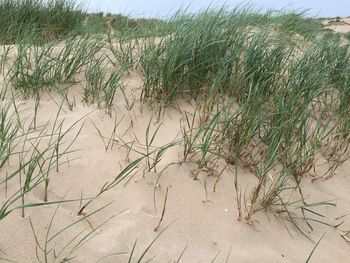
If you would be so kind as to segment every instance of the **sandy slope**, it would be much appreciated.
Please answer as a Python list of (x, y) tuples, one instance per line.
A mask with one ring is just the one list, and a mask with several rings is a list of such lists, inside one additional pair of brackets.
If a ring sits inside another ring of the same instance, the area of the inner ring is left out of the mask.
[[(237, 222), (238, 214), (233, 183), (232, 172), (226, 170), (214, 193), (213, 186), (217, 177), (201, 174), (198, 181), (194, 181), (191, 172), (195, 168), (194, 164), (171, 165), (161, 177), (155, 192), (157, 211), (155, 211), (153, 195), (158, 174), (138, 172), (126, 185), (122, 184), (108, 192), (90, 206), (85, 212), (90, 212), (110, 202), (112, 204), (90, 219), (90, 223), (95, 227), (116, 214), (121, 213), (102, 226), (88, 243), (74, 254), (78, 256), (71, 262), (96, 262), (103, 257), (119, 252), (130, 252), (136, 239), (135, 260), (165, 226), (171, 225), (160, 237), (149, 252), (147, 259), (156, 256), (152, 262), (174, 262), (180, 255), (183, 249), (187, 247), (181, 262), (211, 262), (216, 257), (215, 262), (224, 262), (229, 255), (228, 262), (305, 262), (315, 244), (298, 232), (291, 224), (268, 211), (255, 214), (256, 223), (251, 226), (244, 222)], [(126, 141), (131, 141), (135, 134), (141, 145), (145, 140), (145, 130), (153, 112), (149, 106), (138, 103), (139, 92), (137, 88), (141, 86), (141, 79), (137, 75), (133, 75), (126, 80), (129, 94), (133, 93), (136, 102), (132, 111), (128, 112), (125, 108), (125, 101), (119, 93), (115, 102), (116, 108), (112, 118), (105, 114), (104, 110), (95, 110), (94, 106), (89, 107), (81, 103), (81, 84), (71, 88), (78, 104), (71, 112), (66, 108), (60, 118), (72, 123), (86, 115), (84, 127), (73, 148), (81, 150), (70, 155), (70, 159), (80, 158), (60, 168), (59, 173), (53, 173), (49, 195), (50, 200), (70, 199), (94, 196), (102, 186), (127, 165), (127, 152), (120, 142), (115, 144), (113, 149), (106, 152), (103, 144), (92, 122), (108, 137), (113, 129), (115, 115), (119, 121), (123, 118), (116, 132)], [(0, 222), (0, 249), (7, 253), (6, 257), (19, 262), (37, 262), (35, 254), (35, 241), (28, 218), (32, 220), (39, 242), (43, 242), (55, 206), (26, 209), (26, 218), (21, 218), (18, 210)], [(348, 163), (338, 171), (336, 176), (325, 182), (319, 181), (312, 183), (310, 177), (304, 178), (303, 187), (308, 201), (334, 200), (337, 206), (320, 207), (315, 210), (325, 215), (324, 221), (333, 224), (340, 223), (335, 218), (340, 217), (350, 212), (350, 181), (349, 176), (350, 164)], [(310, 262), (350, 262), (350, 245), (340, 236), (340, 231), (350, 230), (350, 218), (346, 215), (344, 224), (337, 229), (319, 224), (313, 224), (314, 231), (309, 233), (310, 238), (316, 242), (325, 234), (323, 239)], [(175, 109), (168, 108), (161, 120), (162, 124), (154, 145), (160, 146), (179, 138), (181, 113)], [(79, 203), (67, 203), (60, 206), (53, 224), (53, 233), (79, 219)], [(58, 107), (54, 100), (60, 102), (60, 97), (45, 95), (40, 106), (39, 124), (43, 124), (56, 115)], [(159, 171), (170, 163), (179, 161), (182, 154), (182, 147), (176, 146), (167, 152), (158, 168)], [(57, 249), (63, 246), (82, 229), (89, 228), (88, 222), (84, 221), (60, 238)], [(239, 169), (239, 182), (243, 189), (256, 183), (256, 178), (248, 171)], [(169, 189), (168, 202), (163, 222), (157, 234), (154, 230), (160, 218), (162, 206), (167, 186)], [(25, 116), (33, 113), (33, 102), (25, 101), (21, 107), (21, 115)], [(105, 257), (101, 262), (127, 262), (127, 255)], [(42, 201), (43, 195), (42, 187), (30, 194), (30, 202)], [(181, 111), (191, 111), (192, 107), (187, 102), (180, 102)], [(0, 188), (0, 195), (4, 196), (4, 189)], [(137, 154), (132, 154), (130, 159), (134, 160)], [(156, 129), (157, 125), (152, 124), (152, 130)], [(15, 166), (16, 162), (12, 160), (11, 165)]]
[(336, 32), (342, 33), (346, 33), (350, 32), (350, 18), (342, 18), (340, 23), (329, 24), (330, 20), (325, 20), (321, 22), (330, 29), (335, 31)]

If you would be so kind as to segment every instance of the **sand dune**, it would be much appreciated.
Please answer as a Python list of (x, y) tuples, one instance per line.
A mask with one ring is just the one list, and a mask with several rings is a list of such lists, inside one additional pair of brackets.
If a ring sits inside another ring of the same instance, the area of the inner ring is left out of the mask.
[[(121, 213), (101, 227), (90, 241), (79, 250), (78, 256), (72, 262), (95, 262), (102, 257), (116, 253), (129, 251), (137, 239), (135, 254), (140, 255), (157, 234), (171, 224), (150, 250), (149, 257), (156, 256), (153, 262), (169, 262), (178, 258), (184, 248), (183, 262), (209, 262), (217, 256), (216, 262), (224, 262), (229, 255), (228, 262), (305, 262), (315, 244), (297, 231), (291, 224), (268, 211), (255, 214), (256, 222), (252, 225), (237, 221), (238, 215), (236, 204), (233, 177), (229, 171), (224, 173), (214, 192), (213, 187), (217, 177), (201, 174), (198, 181), (194, 181), (191, 173), (192, 163), (170, 166), (161, 177), (155, 189), (158, 173), (138, 173), (125, 184), (112, 190), (93, 203), (87, 212), (113, 201), (111, 205), (90, 219), (90, 225), (97, 226), (115, 214)], [(80, 150), (71, 156), (80, 158), (62, 167), (58, 173), (53, 175), (49, 192), (50, 200), (69, 199), (79, 198), (81, 194), (86, 197), (93, 195), (104, 183), (112, 178), (126, 165), (127, 152), (120, 142), (116, 142), (112, 150), (105, 151), (103, 143), (92, 122), (100, 129), (102, 134), (108, 137), (112, 132), (115, 118), (122, 120), (117, 129), (118, 136), (122, 136), (125, 141), (131, 140), (135, 135), (141, 143), (145, 140), (145, 131), (153, 112), (149, 106), (136, 103), (132, 111), (126, 111), (121, 95), (115, 102), (115, 112), (112, 118), (108, 117), (103, 110), (95, 110), (94, 106), (89, 107), (80, 102), (81, 93), (80, 86), (76, 85), (72, 90), (77, 102), (76, 107), (70, 112), (66, 107), (60, 117), (71, 123), (87, 115), (81, 134), (73, 148)], [(0, 227), (1, 238), (0, 243), (1, 250), (6, 251), (7, 257), (19, 262), (36, 262), (35, 251), (35, 239), (30, 226), (29, 219), (33, 222), (38, 238), (42, 242), (50, 220), (55, 208), (51, 206), (26, 210), (26, 217), (21, 219), (19, 211), (13, 213), (1, 222)], [(350, 163), (346, 163), (331, 180), (311, 182), (311, 178), (305, 178), (302, 186), (309, 201), (333, 200), (338, 206), (321, 207), (316, 210), (325, 216), (324, 221), (334, 225), (340, 222), (337, 218), (348, 214), (350, 209), (350, 181), (348, 180)], [(346, 216), (341, 219), (344, 223), (338, 228), (334, 228), (320, 224), (312, 223), (314, 230), (308, 234), (315, 243), (325, 235), (313, 257), (313, 262), (348, 262), (350, 255), (349, 244), (341, 235), (341, 231), (350, 230), (350, 219)], [(179, 136), (181, 113), (177, 110), (169, 108), (161, 119), (161, 127), (154, 145), (164, 145)], [(78, 219), (79, 203), (67, 203), (60, 206), (52, 228), (56, 230)], [(54, 101), (61, 101), (59, 96), (51, 97), (45, 95), (40, 105), (38, 123), (43, 124), (57, 113), (58, 107)], [(159, 171), (169, 163), (178, 161), (181, 154), (181, 147), (175, 147), (167, 152), (159, 167)], [(256, 181), (255, 176), (248, 171), (239, 169), (239, 183), (245, 188)], [(128, 92), (138, 96), (133, 90), (141, 85), (139, 76), (133, 75), (126, 80)], [(153, 231), (160, 218), (164, 198), (167, 186), (169, 190), (168, 201), (164, 219), (158, 232)], [(21, 101), (21, 116), (31, 115), (33, 109), (33, 101)], [(100, 262), (126, 262), (127, 255), (109, 256)], [(41, 201), (43, 193), (39, 187), (30, 196), (31, 201)], [(188, 102), (181, 102), (181, 109), (189, 111), (194, 109)], [(63, 244), (77, 232), (72, 231), (59, 240)], [(84, 222), (77, 228), (82, 229), (89, 226), (88, 222)], [(154, 188), (156, 209), (153, 201)], [(156, 128), (158, 124), (153, 124), (152, 129)], [(129, 129), (132, 119), (133, 127)], [(132, 153), (131, 160), (136, 157)]]

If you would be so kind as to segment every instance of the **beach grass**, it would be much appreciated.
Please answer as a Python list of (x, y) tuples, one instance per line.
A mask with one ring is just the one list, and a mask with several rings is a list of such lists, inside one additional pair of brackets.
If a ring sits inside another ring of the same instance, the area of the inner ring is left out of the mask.
[(0, 41), (5, 44), (16, 42), (18, 40), (26, 37), (29, 33), (34, 35), (36, 42), (41, 43), (39, 42), (61, 38), (67, 35), (75, 29), (81, 26), (85, 18), (85, 12), (80, 5), (73, 1), (52, 0), (48, 1), (36, 0), (27, 0), (23, 1), (15, 0), (5, 0), (0, 2), (0, 17), (2, 26), (0, 30)]
[[(124, 181), (129, 182), (137, 172), (144, 178), (149, 174), (157, 174), (153, 195), (156, 208), (155, 192), (163, 172), (172, 166), (196, 167), (190, 171), (193, 179), (200, 182), (204, 173), (210, 176), (217, 172), (213, 192), (224, 174), (232, 177), (239, 221), (255, 224), (257, 212), (268, 211), (285, 219), (308, 239), (314, 223), (338, 227), (327, 222), (317, 208), (321, 206), (335, 206), (334, 202), (325, 200), (309, 201), (304, 194), (304, 181), (311, 175), (313, 181), (331, 179), (340, 166), (350, 158), (349, 144), (350, 140), (350, 46), (340, 37), (323, 33), (319, 19), (305, 17), (305, 12), (271, 11), (263, 12), (250, 7), (207, 9), (195, 14), (180, 11), (168, 19), (142, 19), (110, 14), (87, 14), (82, 6), (72, 1), (6, 0), (0, 2), (0, 42), (4, 44), (0, 56), (0, 69), (4, 83), (0, 91), (0, 186), (4, 187), (6, 193), (0, 204), (0, 222), (18, 209), (25, 218), (27, 209), (58, 204), (49, 224), (44, 242), (38, 242), (35, 224), (29, 221), (38, 248), (42, 253), (37, 256), (39, 261), (48, 262), (53, 252), (50, 242), (101, 209), (85, 212)], [(72, 89), (81, 98), (82, 106), (103, 109), (114, 122), (110, 136), (106, 138), (96, 122), (91, 121), (102, 140), (105, 152), (126, 147), (126, 166), (109, 179), (87, 199), (53, 200), (49, 196), (53, 172), (59, 174), (60, 168), (74, 160), (69, 157), (78, 153), (74, 146), (83, 130), (85, 115), (67, 126), (63, 117), (65, 105), (74, 114), (77, 98), (71, 96)], [(60, 204), (80, 201), (79, 219), (52, 235), (51, 228)], [(181, 116), (179, 135), (158, 146), (158, 140), (162, 132), (164, 113), (173, 105)], [(62, 100), (54, 119), (43, 123), (39, 119), (43, 94), (58, 94)], [(67, 255), (65, 246), (61, 257), (67, 261), (99, 227), (77, 234), (81, 240)], [(138, 139), (133, 117), (143, 119), (143, 107), (152, 108), (152, 113)], [(141, 79), (141, 87), (133, 87), (140, 95), (139, 101), (129, 97), (128, 82), (133, 74)], [(163, 209), (156, 231), (162, 227), (168, 203), (176, 197), (167, 185)], [(33, 114), (26, 118), (21, 117), (21, 108), (17, 101), (33, 101)], [(239, 170), (250, 171), (255, 183), (243, 190)], [(168, 151), (180, 148), (178, 160), (164, 164)], [(120, 96), (128, 113), (118, 121), (120, 106), (115, 103)], [(120, 136), (119, 126), (127, 114), (131, 126)], [(42, 194), (41, 202), (32, 202), (29, 195), (38, 188)], [(142, 262), (152, 245), (167, 228), (167, 226), (143, 252), (136, 262)], [(129, 255), (129, 262), (135, 258), (136, 241)], [(207, 203), (208, 199), (208, 185), (204, 182)], [(15, 170), (9, 163), (17, 162)], [(187, 109), (182, 111), (179, 100)], [(131, 140), (125, 138), (129, 131)]]

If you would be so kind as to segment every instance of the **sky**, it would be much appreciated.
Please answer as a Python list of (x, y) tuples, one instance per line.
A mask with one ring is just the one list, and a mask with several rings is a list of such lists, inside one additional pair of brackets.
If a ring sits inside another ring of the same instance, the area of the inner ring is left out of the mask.
[(350, 16), (350, 0), (253, 0), (249, 1), (235, 0), (228, 0), (224, 1), (218, 0), (173, 0), (171, 1), (161, 0), (90, 0), (84, 0), (85, 4), (87, 5), (90, 12), (98, 12), (100, 11), (114, 13), (120, 13), (137, 17), (166, 17), (172, 14), (180, 8), (187, 7), (190, 12), (195, 12), (199, 10), (204, 9), (211, 5), (213, 7), (219, 7), (225, 4), (231, 7), (234, 7), (240, 4), (245, 4), (250, 3), (255, 7), (261, 9), (272, 9), (303, 10), (310, 9), (307, 14), (311, 16), (326, 17), (331, 17), (342, 16), (340, 17)]

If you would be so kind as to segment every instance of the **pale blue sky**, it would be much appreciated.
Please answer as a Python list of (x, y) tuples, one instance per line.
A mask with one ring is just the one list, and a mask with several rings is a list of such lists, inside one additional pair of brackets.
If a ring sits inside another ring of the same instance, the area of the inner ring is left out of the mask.
[(190, 5), (189, 9), (191, 12), (206, 8), (211, 4), (213, 6), (221, 6), (224, 4), (231, 6), (235, 6), (242, 3), (250, 3), (259, 8), (286, 9), (299, 10), (312, 9), (307, 13), (313, 16), (329, 17), (342, 16), (350, 16), (350, 0), (254, 0), (250, 1), (234, 0), (228, 0), (224, 1), (220, 0), (174, 0), (170, 1), (160, 0), (131, 0), (127, 1), (123, 0), (86, 0), (84, 1), (88, 6), (90, 11), (94, 12), (99, 11), (128, 14), (134, 16), (157, 17), (165, 17), (181, 7), (185, 7)]

